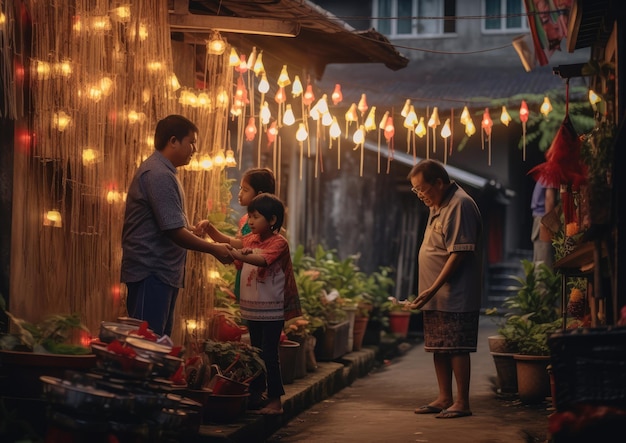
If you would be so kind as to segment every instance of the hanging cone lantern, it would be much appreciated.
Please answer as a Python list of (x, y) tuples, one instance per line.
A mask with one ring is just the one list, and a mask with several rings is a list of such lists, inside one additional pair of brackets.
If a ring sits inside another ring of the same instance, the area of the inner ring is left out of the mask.
[(415, 129), (415, 133), (418, 137), (423, 138), (426, 134), (427, 129), (424, 121), (424, 117), (420, 117), (419, 121)]
[(434, 154), (436, 151), (436, 129), (440, 124), (440, 122), (438, 112), (438, 107), (435, 106), (431, 115), (428, 122), (428, 127), (432, 129), (433, 151)]
[(529, 111), (526, 101), (522, 100), (519, 113), (520, 120), (522, 124), (523, 134), (523, 159), (525, 162), (526, 156), (526, 126), (529, 116)]
[(468, 137), (470, 137), (475, 134), (476, 130), (475, 124), (474, 123), (472, 119), (470, 118), (467, 122), (465, 126), (465, 132)]
[(363, 116), (368, 109), (369, 109), (366, 98), (366, 94), (362, 93), (361, 96), (357, 109), (361, 112), (361, 116)]
[(540, 108), (540, 111), (546, 118), (549, 114), (553, 109), (553, 108), (549, 99), (546, 95), (542, 104)]
[(275, 102), (279, 104), (285, 103), (286, 99), (286, 97), (285, 90), (283, 86), (280, 86), (276, 93), (275, 98)]
[(247, 141), (253, 141), (255, 138), (257, 133), (257, 129), (255, 123), (255, 119), (254, 117), (250, 117), (248, 123), (248, 124), (245, 129), (245, 137)]
[(300, 79), (298, 75), (296, 75), (293, 82), (291, 91), (292, 95), (294, 98), (299, 96), (304, 92), (303, 87)]
[(468, 122), (471, 118), (467, 106), (464, 106), (460, 118), (460, 123), (464, 125), (467, 125)]
[(441, 133), (441, 137), (444, 138), (444, 164), (447, 164), (448, 148), (448, 138), (452, 135), (451, 130), (450, 119), (448, 118), (445, 122), (442, 128)]
[(388, 116), (387, 119), (385, 126), (384, 132), (384, 136), (387, 142), (390, 143), (395, 133), (395, 129), (393, 119), (391, 116)]
[(287, 69), (287, 65), (283, 65), (281, 72), (277, 81), (278, 86), (284, 87), (289, 85), (290, 83), (291, 85), (291, 79), (290, 81)]
[(313, 92), (312, 85), (308, 83), (302, 99), (303, 104), (307, 106), (311, 105), (315, 99), (315, 96)]
[(346, 130), (346, 139), (348, 136), (348, 132), (349, 124), (353, 122), (358, 122), (357, 106), (354, 102), (352, 104), (348, 110), (345, 114)]
[[(490, 116), (489, 109), (485, 107), (485, 109), (481, 123), (481, 128), (483, 129), (484, 133), (487, 137), (488, 151), (488, 165), (491, 165), (491, 137), (493, 122)], [(483, 144), (483, 150), (484, 148), (484, 142)]]
[(278, 131), (277, 127), (277, 123), (274, 119), (270, 125), (267, 130), (266, 134), (268, 141), (268, 145), (267, 143), (268, 148), (275, 142)]
[(331, 96), (332, 101), (334, 105), (336, 105), (340, 103), (343, 99), (343, 97), (340, 84), (336, 84), (333, 92)]
[(406, 99), (406, 100), (400, 114), (401, 114), (402, 117), (406, 117), (408, 114), (409, 113), (411, 104), (410, 99)]
[(500, 119), (503, 124), (508, 127), (509, 123), (513, 120), (512, 119), (506, 108), (503, 104)]
[(364, 123), (364, 127), (366, 131), (369, 131), (377, 129), (376, 128), (375, 116), (376, 106), (372, 106)]

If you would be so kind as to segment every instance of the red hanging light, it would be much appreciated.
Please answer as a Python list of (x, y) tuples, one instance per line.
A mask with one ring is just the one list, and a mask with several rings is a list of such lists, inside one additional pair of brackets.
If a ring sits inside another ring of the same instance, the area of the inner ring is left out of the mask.
[(255, 118), (250, 116), (248, 124), (245, 129), (245, 137), (247, 141), (253, 141), (255, 138), (257, 133), (257, 129), (255, 123)]
[(336, 105), (342, 101), (343, 97), (340, 84), (336, 84), (333, 92), (331, 96), (332, 101), (334, 105)]
[(519, 113), (520, 120), (522, 124), (523, 134), (523, 159), (525, 162), (526, 156), (526, 124), (528, 120), (529, 116), (529, 111), (526, 101), (522, 100)]
[(315, 99), (315, 96), (313, 92), (312, 85), (309, 83), (306, 88), (305, 92), (303, 95), (302, 101), (304, 105), (308, 106), (312, 104)]
[(283, 86), (280, 86), (276, 93), (275, 98), (276, 103), (281, 104), (285, 102), (286, 101), (286, 97), (285, 90)]
[[(481, 123), (481, 126), (484, 132), (487, 136), (488, 148), (488, 165), (491, 165), (491, 136), (492, 132), (493, 122), (490, 116), (489, 109), (485, 107), (485, 109)], [(484, 148), (484, 142), (483, 144), (483, 150)]]

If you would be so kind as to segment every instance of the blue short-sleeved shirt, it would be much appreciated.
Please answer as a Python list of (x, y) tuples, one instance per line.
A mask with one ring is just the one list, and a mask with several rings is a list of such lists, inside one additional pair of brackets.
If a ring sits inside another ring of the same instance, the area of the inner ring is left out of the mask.
[(152, 155), (141, 164), (134, 177), (128, 190), (122, 237), (123, 255), (121, 269), (121, 282), (138, 282), (152, 274), (168, 285), (179, 288), (183, 286), (187, 250), (179, 246), (166, 235), (164, 231), (188, 226), (184, 205), (184, 192), (173, 164), (156, 150)]

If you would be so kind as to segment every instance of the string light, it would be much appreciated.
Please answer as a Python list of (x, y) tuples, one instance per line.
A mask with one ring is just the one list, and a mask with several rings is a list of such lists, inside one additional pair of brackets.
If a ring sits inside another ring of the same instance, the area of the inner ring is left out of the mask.
[(508, 127), (509, 123), (513, 120), (512, 119), (506, 108), (503, 104), (500, 119), (503, 124)]
[(553, 109), (550, 101), (548, 97), (546, 95), (540, 108), (540, 111), (546, 118), (549, 114)]

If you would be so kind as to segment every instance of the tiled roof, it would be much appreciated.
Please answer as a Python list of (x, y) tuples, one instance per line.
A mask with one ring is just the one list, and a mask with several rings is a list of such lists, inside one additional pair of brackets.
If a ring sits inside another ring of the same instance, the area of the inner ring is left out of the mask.
[[(493, 103), (493, 99), (505, 99), (526, 94), (544, 94), (548, 91), (561, 88), (565, 97), (565, 80), (554, 74), (551, 66), (538, 67), (527, 73), (518, 60), (502, 63), (495, 57), (471, 58), (447, 60), (437, 62), (411, 61), (405, 69), (394, 72), (377, 65), (349, 65), (341, 64), (328, 66), (323, 78), (318, 84), (321, 89), (331, 91), (335, 83), (341, 83), (345, 106), (352, 102), (358, 103), (361, 93), (366, 93), (368, 104), (384, 107), (402, 107), (407, 98), (417, 107), (438, 106), (443, 108), (482, 107)], [(583, 78), (574, 78), (570, 80), (570, 87), (584, 84)], [(575, 62), (586, 61), (585, 55), (575, 57)], [(514, 103), (519, 103), (519, 97), (515, 97)]]

